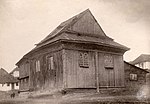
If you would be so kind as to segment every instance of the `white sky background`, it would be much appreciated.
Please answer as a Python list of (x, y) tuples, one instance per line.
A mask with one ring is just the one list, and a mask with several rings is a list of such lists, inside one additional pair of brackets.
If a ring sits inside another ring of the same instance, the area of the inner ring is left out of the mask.
[(150, 54), (150, 0), (0, 0), (0, 66), (10, 72), (15, 67), (15, 63), (20, 60), (23, 56), (33, 48), (35, 44), (39, 42), (51, 32), (55, 28), (62, 22), (79, 13), (89, 8), (94, 16), (97, 20), (106, 34), (108, 36), (112, 38), (117, 42), (131, 48), (128, 52), (125, 53), (124, 58), (127, 61), (131, 61), (138, 57), (141, 54)]

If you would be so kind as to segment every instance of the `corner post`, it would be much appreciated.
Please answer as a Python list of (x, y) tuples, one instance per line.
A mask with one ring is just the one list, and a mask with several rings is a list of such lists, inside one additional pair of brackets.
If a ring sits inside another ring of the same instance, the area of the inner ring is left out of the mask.
[(95, 52), (95, 64), (96, 76), (96, 91), (99, 92), (99, 74), (98, 61), (98, 52)]

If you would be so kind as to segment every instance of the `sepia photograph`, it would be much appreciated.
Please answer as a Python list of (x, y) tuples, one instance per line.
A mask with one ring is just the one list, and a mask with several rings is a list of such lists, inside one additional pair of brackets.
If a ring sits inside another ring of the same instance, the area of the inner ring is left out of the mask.
[(0, 0), (0, 78), (0, 104), (150, 104), (150, 0)]

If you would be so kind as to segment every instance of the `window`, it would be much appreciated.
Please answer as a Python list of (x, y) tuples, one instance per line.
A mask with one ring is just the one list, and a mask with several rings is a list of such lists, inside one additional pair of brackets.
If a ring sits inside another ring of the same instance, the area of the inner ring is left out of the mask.
[(113, 66), (114, 63), (113, 60), (113, 56), (109, 54), (105, 54), (104, 57), (104, 62), (105, 68), (112, 69), (113, 69), (114, 64)]
[(10, 86), (10, 83), (7, 83), (7, 86)]
[(38, 59), (36, 62), (36, 72), (39, 72), (40, 70), (40, 61)]
[(18, 86), (18, 83), (16, 83), (16, 86)]
[(88, 68), (89, 67), (88, 56), (88, 52), (80, 52), (79, 55), (79, 66), (82, 67)]
[(48, 57), (47, 58), (47, 62), (49, 71), (50, 70), (54, 70), (54, 60), (52, 56)]
[(137, 74), (130, 74), (130, 80), (135, 81), (137, 80)]

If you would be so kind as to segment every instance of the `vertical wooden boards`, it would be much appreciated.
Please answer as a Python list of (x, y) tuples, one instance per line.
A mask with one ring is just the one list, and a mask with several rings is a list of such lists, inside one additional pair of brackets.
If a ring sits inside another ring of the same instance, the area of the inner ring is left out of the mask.
[(90, 12), (88, 12), (78, 20), (71, 28), (72, 30), (80, 33), (91, 34), (92, 35), (93, 34), (97, 34), (103, 36), (105, 36), (103, 31), (93, 16)]
[(95, 52), (95, 64), (96, 76), (96, 88), (98, 93), (99, 91), (99, 68), (98, 63), (99, 65), (98, 60), (99, 62), (98, 57), (98, 52)]
[(111, 87), (115, 87), (115, 82), (114, 75), (115, 77), (114, 73), (114, 69), (106, 69), (106, 70), (108, 74), (108, 86)]
[(56, 88), (61, 87), (62, 87), (63, 74), (62, 76), (63, 72), (63, 69), (62, 71), (63, 67), (62, 54), (61, 50), (60, 52), (57, 52), (53, 54), (54, 58), (54, 67), (56, 71), (56, 75), (55, 78), (57, 78), (53, 80), (55, 80), (55, 87), (58, 87)]
[(67, 67), (66, 65), (67, 74), (66, 72), (67, 80), (67, 87), (70, 88), (76, 88), (77, 84), (77, 73), (76, 75), (77, 71), (76, 67), (77, 69), (77, 67), (75, 63), (77, 62), (75, 62), (77, 59), (77, 55), (76, 57), (77, 53), (78, 52), (70, 50), (66, 50), (66, 57), (67, 55), (66, 59), (67, 65), (66, 63)]
[(63, 88), (67, 88), (67, 58), (66, 54), (67, 54), (64, 48), (62, 51), (62, 56), (63, 66), (63, 70), (62, 68), (63, 72)]
[(92, 52), (88, 52), (89, 56), (88, 59), (89, 57), (89, 68), (80, 67), (78, 62), (79, 58), (79, 51), (71, 50), (65, 50), (67, 58), (66, 59), (66, 69), (64, 70), (67, 70), (66, 77), (67, 75), (67, 87), (70, 88), (92, 88), (94, 87), (95, 89), (95, 70), (94, 57), (94, 53)]
[(120, 54), (120, 56), (118, 55), (114, 55), (114, 63), (115, 77), (115, 86), (118, 87), (123, 87), (124, 85), (124, 67), (123, 58)]
[(99, 67), (99, 85), (100, 87), (104, 87), (108, 86), (108, 76), (106, 70), (105, 72), (104, 63), (104, 53), (98, 53), (98, 61), (99, 65), (98, 63)]
[(98, 54), (99, 60), (98, 58), (99, 62), (99, 83), (100, 87), (123, 87), (124, 85), (124, 70), (123, 61), (123, 57), (120, 55), (116, 55), (112, 54), (113, 59), (114, 63), (113, 61), (114, 67), (112, 68), (105, 68), (104, 63), (104, 55), (106, 54), (102, 53), (100, 53)]
[[(31, 60), (30, 67), (31, 67), (30, 74), (30, 81), (31, 79), (30, 84), (31, 86), (30, 87), (31, 89), (35, 88), (33, 89), (40, 89), (47, 88), (45, 89), (52, 88), (58, 88), (64, 86), (62, 85), (63, 77), (63, 66), (62, 55), (62, 51), (56, 51), (58, 52), (50, 53), (43, 54), (39, 56), (37, 56)], [(48, 69), (48, 65), (47, 58), (49, 56), (53, 57), (54, 67), (54, 69)], [(35, 64), (36, 60), (39, 60), (40, 62), (40, 71), (36, 72), (35, 67), (36, 69)]]

